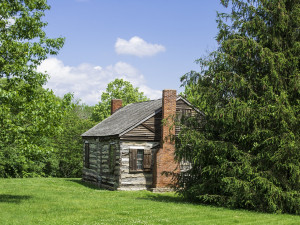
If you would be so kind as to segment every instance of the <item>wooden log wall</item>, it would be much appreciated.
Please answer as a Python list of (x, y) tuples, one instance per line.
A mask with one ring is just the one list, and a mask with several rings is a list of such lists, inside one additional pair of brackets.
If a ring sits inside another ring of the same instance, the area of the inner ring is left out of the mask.
[(152, 179), (153, 175), (152, 173), (152, 169), (146, 172), (147, 171), (134, 172), (130, 172), (129, 167), (129, 151), (131, 147), (142, 148), (145, 150), (151, 150), (152, 154), (151, 167), (153, 169), (154, 157), (159, 146), (159, 142), (134, 141), (121, 141), (120, 144), (121, 159), (120, 168), (120, 175), (119, 186), (118, 190), (150, 190), (152, 187)]
[[(190, 115), (191, 116), (195, 116), (197, 112), (189, 105), (181, 99), (176, 102), (176, 110), (177, 120), (180, 120), (182, 116), (186, 116)], [(177, 136), (179, 133), (181, 129), (180, 126), (176, 126), (175, 129), (175, 135)]]
[(121, 140), (141, 141), (158, 141), (160, 140), (161, 130), (161, 123), (162, 113), (160, 112), (155, 115), (136, 127), (122, 136), (121, 135)]
[[(115, 190), (119, 186), (120, 164), (120, 150), (119, 139), (115, 137), (116, 138), (89, 138), (85, 137), (83, 140), (85, 146), (85, 142), (89, 144), (89, 153), (90, 151), (89, 159), (89, 167), (84, 166), (83, 171), (83, 180), (96, 185), (99, 187), (103, 187), (109, 189)], [(114, 163), (113, 166), (110, 166), (111, 155), (115, 158), (113, 159)], [(110, 155), (111, 146), (113, 146), (115, 153)], [(83, 151), (83, 160), (85, 160), (85, 148), (84, 146)]]

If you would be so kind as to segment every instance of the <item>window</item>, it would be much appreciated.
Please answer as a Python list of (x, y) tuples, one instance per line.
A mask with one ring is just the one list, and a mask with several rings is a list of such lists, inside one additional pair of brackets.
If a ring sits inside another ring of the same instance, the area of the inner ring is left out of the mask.
[(116, 160), (116, 151), (115, 144), (110, 144), (109, 153), (109, 161), (108, 159), (109, 167), (109, 171), (112, 173), (114, 173), (115, 166)]
[(182, 120), (192, 116), (192, 110), (190, 109), (182, 109), (176, 112), (176, 117), (177, 121), (181, 121), (182, 123)]
[(130, 148), (129, 155), (129, 168), (130, 172), (137, 172), (150, 171), (151, 169), (151, 158), (152, 160), (151, 150), (138, 149)]
[(90, 155), (89, 143), (85, 143), (85, 167), (88, 168), (90, 167), (89, 157)]
[(191, 169), (192, 167), (192, 165), (189, 160), (188, 161), (186, 156), (185, 156), (181, 159), (180, 166), (180, 170), (181, 172), (185, 172)]
[(192, 110), (190, 109), (183, 109), (182, 112), (184, 116), (189, 116), (189, 118), (192, 114)]

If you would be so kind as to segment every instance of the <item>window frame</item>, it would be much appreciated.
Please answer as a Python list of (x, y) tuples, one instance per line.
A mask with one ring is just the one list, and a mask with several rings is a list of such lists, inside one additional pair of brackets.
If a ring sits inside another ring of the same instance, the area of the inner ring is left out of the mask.
[[(140, 146), (133, 146), (129, 148), (129, 172), (132, 173), (138, 173), (151, 171), (152, 153), (152, 151)], [(142, 168), (140, 169), (138, 169), (138, 152), (142, 152), (142, 159), (139, 160), (142, 161)]]
[(115, 169), (116, 161), (116, 144), (114, 143), (110, 143), (109, 148), (108, 163), (109, 170), (111, 174), (113, 174)]

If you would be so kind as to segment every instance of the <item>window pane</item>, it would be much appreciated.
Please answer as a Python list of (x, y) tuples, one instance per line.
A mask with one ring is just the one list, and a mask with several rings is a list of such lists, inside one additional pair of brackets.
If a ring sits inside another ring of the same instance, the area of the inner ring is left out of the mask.
[(142, 159), (143, 158), (143, 154), (138, 154), (137, 157), (137, 159)]
[(138, 160), (137, 163), (137, 168), (138, 170), (142, 170), (144, 168), (142, 167), (143, 163), (142, 160)]
[(138, 150), (137, 155), (137, 159), (143, 159), (143, 156), (144, 150)]
[(138, 150), (137, 155), (137, 170), (142, 170), (143, 168), (143, 164), (144, 150)]

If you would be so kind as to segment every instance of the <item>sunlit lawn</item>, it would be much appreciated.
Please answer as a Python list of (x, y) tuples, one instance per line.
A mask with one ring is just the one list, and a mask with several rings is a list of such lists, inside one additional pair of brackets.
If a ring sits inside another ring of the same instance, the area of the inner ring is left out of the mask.
[(131, 192), (124, 192), (100, 190), (81, 183), (80, 179), (36, 178), (30, 179), (0, 179), (0, 224), (60, 224), (159, 224), (268, 224), (300, 224), (300, 216), (287, 215), (265, 214), (252, 212), (241, 210), (233, 210), (222, 208), (192, 204), (184, 202), (181, 198), (171, 193), (161, 194), (157, 194), (145, 191)]

